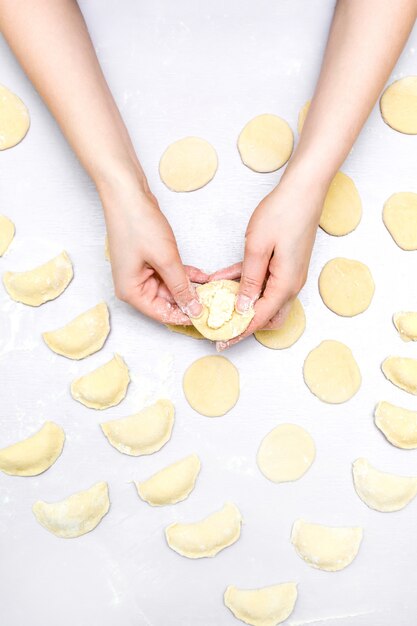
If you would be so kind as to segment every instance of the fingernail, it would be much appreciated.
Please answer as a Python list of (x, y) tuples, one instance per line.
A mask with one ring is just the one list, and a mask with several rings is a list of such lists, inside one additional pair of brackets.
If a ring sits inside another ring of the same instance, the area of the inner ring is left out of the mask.
[(218, 341), (216, 343), (216, 348), (217, 352), (220, 352), (228, 348), (228, 342)]
[(253, 303), (253, 300), (249, 297), (245, 295), (239, 295), (237, 298), (235, 308), (237, 312), (242, 314), (248, 312), (251, 307)]
[(203, 312), (203, 308), (201, 304), (197, 299), (193, 299), (184, 307), (183, 312), (187, 314), (190, 317), (197, 318), (201, 317), (201, 316)]

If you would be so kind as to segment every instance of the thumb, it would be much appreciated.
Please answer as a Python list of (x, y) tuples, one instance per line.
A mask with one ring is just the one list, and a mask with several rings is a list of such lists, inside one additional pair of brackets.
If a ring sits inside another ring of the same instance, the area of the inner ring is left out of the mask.
[(169, 290), (178, 306), (184, 313), (190, 317), (199, 318), (203, 311), (203, 308), (198, 298), (195, 288), (190, 281), (185, 268), (182, 263), (178, 252), (164, 264), (155, 264), (155, 268), (158, 272), (165, 284)]
[(260, 296), (268, 269), (270, 258), (270, 254), (258, 247), (254, 246), (252, 242), (246, 241), (245, 250), (238, 296), (236, 302), (236, 311), (239, 313), (246, 313), (249, 309)]

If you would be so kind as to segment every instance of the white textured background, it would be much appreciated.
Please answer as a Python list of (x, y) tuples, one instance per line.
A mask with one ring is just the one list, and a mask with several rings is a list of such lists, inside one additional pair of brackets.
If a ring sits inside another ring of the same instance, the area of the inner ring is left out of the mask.
[[(382, 470), (417, 475), (417, 451), (404, 452), (389, 445), (373, 424), (372, 413), (376, 401), (383, 399), (416, 409), (416, 399), (393, 387), (380, 372), (380, 362), (389, 354), (416, 356), (416, 345), (401, 342), (390, 320), (394, 310), (417, 309), (417, 253), (402, 252), (393, 242), (381, 220), (382, 204), (392, 192), (417, 189), (416, 170), (417, 138), (396, 133), (384, 124), (376, 108), (343, 169), (355, 180), (363, 201), (364, 217), (356, 232), (339, 240), (319, 231), (309, 278), (301, 296), (309, 323), (302, 339), (290, 351), (268, 351), (251, 338), (228, 354), (241, 373), (241, 396), (236, 408), (223, 418), (209, 419), (192, 412), (182, 396), (181, 379), (185, 369), (195, 358), (214, 352), (210, 344), (174, 335), (114, 299), (109, 266), (103, 256), (104, 225), (97, 194), (65, 142), (53, 120), (2, 40), (0, 44), (0, 82), (19, 94), (31, 110), (32, 127), (22, 144), (0, 155), (0, 211), (15, 220), (18, 235), (0, 264), (0, 271), (28, 269), (66, 249), (74, 262), (75, 278), (62, 297), (37, 309), (13, 303), (0, 286), (0, 447), (32, 434), (48, 418), (64, 426), (67, 438), (63, 454), (49, 472), (34, 478), (0, 476), (0, 625), (6, 626), (231, 626), (237, 622), (221, 602), (227, 584), (251, 588), (291, 580), (299, 582), (299, 601), (288, 623), (345, 626), (412, 626), (417, 610), (416, 582), (416, 501), (400, 513), (384, 514), (371, 511), (354, 495), (350, 463), (362, 454)], [(274, 112), (286, 118), (295, 131), (299, 108), (312, 95), (334, 2), (324, 0), (144, 1), (86, 0), (81, 3), (103, 68), (131, 133), (151, 185), (174, 228), (184, 260), (210, 271), (241, 259), (244, 228), (255, 205), (277, 182), (281, 174), (259, 175), (242, 166), (235, 144), (240, 128), (257, 113)], [(178, 413), (171, 441), (158, 454), (140, 459), (121, 455), (106, 442), (97, 424), (103, 419), (128, 415), (162, 395), (173, 399)], [(309, 392), (302, 380), (302, 363), (307, 352), (327, 337), (348, 343), (362, 370), (363, 386), (353, 400), (341, 406), (324, 405)], [(167, 548), (162, 529), (174, 520), (194, 521), (221, 507), (229, 499), (239, 505), (245, 520), (240, 541), (213, 559), (193, 561), (182, 558)], [(36, 524), (30, 509), (35, 499), (58, 500), (101, 479), (110, 482), (111, 510), (96, 530), (79, 539), (61, 541)], [(364, 526), (364, 540), (358, 557), (347, 570), (334, 574), (312, 570), (298, 558), (289, 541), (292, 522), (299, 517), (326, 524)], [(316, 440), (317, 460), (306, 476), (296, 484), (274, 485), (261, 476), (254, 461), (259, 442), (272, 427), (287, 420), (305, 426)], [(317, 292), (317, 276), (325, 261), (337, 255), (358, 258), (370, 266), (377, 285), (371, 309), (354, 319), (341, 319), (325, 308)], [(219, 155), (219, 171), (206, 188), (191, 194), (174, 194), (161, 185), (157, 170), (160, 154), (170, 142), (185, 135), (200, 135), (213, 143)], [(103, 298), (110, 305), (112, 331), (103, 351), (79, 363), (52, 354), (43, 343), (39, 333), (59, 326)], [(115, 350), (121, 353), (129, 365), (133, 379), (124, 403), (103, 413), (87, 409), (70, 398), (69, 381), (109, 359)], [(154, 509), (139, 500), (130, 481), (143, 479), (161, 467), (194, 451), (202, 458), (202, 473), (191, 498), (173, 507)], [(416, 73), (417, 33), (415, 29), (391, 78)]]

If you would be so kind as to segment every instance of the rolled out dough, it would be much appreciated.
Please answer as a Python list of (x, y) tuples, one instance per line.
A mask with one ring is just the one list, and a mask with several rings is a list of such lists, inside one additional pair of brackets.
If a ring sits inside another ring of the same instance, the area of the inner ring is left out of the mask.
[(3, 215), (0, 215), (0, 258), (5, 253), (8, 248), (14, 237), (15, 231), (15, 227), (13, 222), (7, 217)]
[(277, 483), (299, 480), (307, 471), (315, 459), (315, 445), (313, 439), (306, 430), (299, 426), (294, 424), (281, 424), (268, 433), (261, 443), (257, 456), (257, 461), (259, 468), (266, 478)]
[(216, 152), (211, 144), (202, 138), (196, 137), (185, 137), (168, 146), (161, 158), (159, 166), (160, 177), (167, 187), (173, 191), (180, 192), (187, 192), (196, 190), (206, 185), (214, 176), (217, 170), (218, 161)]
[(20, 98), (5, 87), (0, 85), (0, 150), (4, 150), (12, 147), (18, 144), (25, 136), (28, 131), (30, 124), (30, 120), (29, 113), (27, 108)]
[(386, 88), (380, 100), (380, 108), (383, 120), (393, 129), (406, 134), (417, 134), (417, 76), (409, 76), (394, 82)]
[(297, 342), (304, 332), (306, 325), (306, 319), (303, 306), (297, 297), (293, 302), (290, 310), (284, 322), (280, 328), (273, 330), (261, 330), (254, 333), (257, 340), (266, 347), (273, 349), (285, 349)]
[(383, 211), (383, 220), (386, 227), (392, 237), (398, 246), (406, 251), (417, 250), (417, 194), (412, 192), (398, 192), (389, 197), (384, 206)]
[(251, 169), (257, 172), (266, 173), (275, 171), (282, 167), (290, 158), (293, 148), (293, 133), (287, 122), (278, 116), (271, 114), (263, 114), (254, 118), (247, 123), (241, 132), (238, 139), (238, 149), (243, 163)]
[(371, 273), (367, 266), (358, 261), (339, 257), (331, 260), (323, 267), (319, 277), (319, 291), (324, 303), (327, 307), (338, 315), (350, 317), (357, 315), (365, 311), (369, 306), (373, 298), (375, 287)]
[(352, 179), (339, 170), (332, 181), (326, 195), (319, 224), (322, 229), (330, 235), (339, 236), (343, 236), (353, 231), (358, 225), (361, 219), (362, 213), (362, 205), (360, 197), (356, 187)]
[(224, 415), (235, 405), (239, 397), (239, 374), (237, 368), (225, 357), (215, 355), (203, 357), (191, 364), (184, 374), (183, 387), (185, 396), (192, 408), (201, 414), (210, 417), (216, 417)]

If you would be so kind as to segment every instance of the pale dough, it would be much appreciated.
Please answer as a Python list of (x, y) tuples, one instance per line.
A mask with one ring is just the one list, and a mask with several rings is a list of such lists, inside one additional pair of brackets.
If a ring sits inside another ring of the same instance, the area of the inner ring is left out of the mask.
[(254, 333), (256, 339), (264, 346), (273, 349), (285, 349), (295, 344), (304, 332), (306, 325), (306, 319), (303, 307), (299, 299), (297, 297), (293, 302), (290, 310), (283, 324), (278, 329), (272, 330), (259, 330)]
[(389, 356), (382, 364), (382, 370), (386, 378), (395, 385), (411, 394), (417, 395), (417, 359), (403, 357)]
[(37, 520), (43, 527), (56, 536), (62, 538), (73, 538), (78, 537), (87, 533), (94, 529), (109, 510), (110, 504), (108, 493), (108, 486), (106, 482), (99, 482), (87, 490), (78, 492), (61, 501), (54, 503), (48, 503), (40, 500), (34, 503), (32, 510)]
[(319, 224), (322, 229), (330, 235), (339, 236), (343, 236), (353, 231), (358, 225), (361, 219), (362, 213), (362, 205), (360, 196), (352, 179), (341, 171), (338, 171), (332, 181), (325, 198)]
[(281, 424), (268, 433), (261, 443), (257, 456), (257, 463), (264, 476), (274, 482), (278, 483), (298, 480), (307, 472), (315, 458), (315, 445), (313, 439), (306, 430), (299, 426), (294, 424)]
[(0, 85), (0, 150), (4, 150), (18, 144), (25, 136), (28, 131), (30, 124), (30, 120), (29, 113), (27, 108), (20, 98), (10, 91), (5, 87)]
[(166, 324), (166, 326), (170, 331), (184, 335), (199, 340), (206, 339), (193, 325), (176, 325)]
[(7, 217), (3, 215), (0, 215), (0, 257), (4, 255), (12, 241), (14, 237), (15, 233), (15, 227), (13, 222)]
[(251, 169), (257, 172), (266, 173), (275, 171), (282, 167), (290, 158), (293, 148), (293, 133), (290, 127), (286, 121), (276, 115), (270, 114), (263, 114), (254, 118), (247, 123), (241, 132), (238, 139), (238, 149), (243, 163)]
[(111, 360), (87, 374), (73, 381), (71, 385), (71, 393), (73, 398), (87, 407), (102, 410), (119, 404), (125, 396), (130, 380), (129, 371), (125, 363), (120, 355), (116, 354)]
[(393, 129), (406, 134), (417, 134), (417, 76), (409, 76), (394, 82), (386, 88), (380, 100), (380, 107), (383, 120)]
[(308, 112), (311, 104), (311, 100), (308, 100), (303, 106), (300, 110), (299, 114), (298, 119), (297, 129), (299, 134), (301, 134), (305, 121)]
[(183, 380), (183, 387), (185, 396), (192, 408), (201, 414), (210, 417), (222, 416), (234, 407), (239, 397), (239, 373), (235, 366), (227, 359), (221, 356), (205, 356), (192, 363), (185, 372)]
[(375, 287), (371, 273), (368, 267), (359, 261), (339, 257), (333, 259), (326, 263), (321, 272), (319, 278), (319, 288), (320, 294), (325, 305), (336, 314), (347, 317), (351, 317), (359, 314), (365, 311), (369, 306), (374, 295)]
[(240, 589), (234, 586), (228, 586), (224, 594), (224, 603), (232, 612), (236, 618), (252, 626), (275, 626), (283, 622), (292, 614), (297, 598), (297, 585), (294, 583), (281, 583), (257, 589)]
[(219, 280), (200, 285), (196, 288), (199, 300), (203, 305), (203, 312), (200, 318), (190, 318), (196, 329), (206, 338), (215, 341), (227, 341), (243, 333), (253, 318), (255, 313), (253, 307), (243, 314), (236, 312), (235, 306), (239, 285), (236, 281), (228, 280)]
[(417, 194), (412, 192), (398, 192), (389, 197), (384, 206), (383, 211), (383, 221), (390, 234), (398, 246), (406, 251), (417, 250)]
[(110, 331), (109, 314), (106, 302), (102, 302), (79, 315), (63, 327), (53, 331), (45, 332), (41, 335), (49, 348), (55, 352), (71, 359), (82, 359), (100, 350), (104, 344)]
[(73, 278), (73, 270), (71, 261), (67, 253), (64, 250), (61, 254), (46, 263), (31, 270), (23, 272), (5, 272), (3, 275), (3, 282), (8, 293), (13, 300), (32, 306), (38, 306), (46, 302), (57, 298), (66, 288)]
[(325, 340), (309, 353), (304, 363), (304, 380), (312, 393), (325, 402), (332, 403), (342, 403), (353, 397), (359, 389), (361, 384), (361, 376), (360, 371), (350, 349), (342, 343), (334, 340)]
[(9, 475), (22, 476), (34, 476), (42, 473), (52, 466), (60, 455), (64, 446), (65, 434), (62, 428), (53, 422), (47, 420), (40, 430), (33, 435), (25, 439), (0, 450), (0, 470)]
[(399, 448), (404, 449), (417, 449), (417, 412), (393, 405), (384, 401), (380, 401), (376, 407), (374, 415), (375, 419), (375, 423), (390, 443)]
[(162, 448), (170, 439), (174, 422), (175, 410), (171, 400), (162, 399), (133, 415), (126, 417), (108, 421), (100, 424), (102, 430), (111, 445), (121, 452), (133, 456), (147, 455), (155, 452)]
[(193, 454), (164, 468), (143, 482), (135, 482), (138, 494), (141, 499), (154, 506), (159, 506), (178, 503), (186, 499), (190, 494), (194, 488), (201, 466), (199, 457), (195, 454)]
[(355, 490), (360, 499), (370, 508), (382, 512), (389, 512), (398, 511), (402, 509), (410, 502), (414, 499), (417, 494), (417, 477), (413, 477), (401, 476), (383, 472), (376, 469), (364, 458), (359, 458), (353, 463), (352, 470)]
[(406, 342), (413, 341), (417, 341), (417, 312), (399, 312), (393, 315), (393, 320), (394, 324), (399, 333), (402, 340)]
[(207, 557), (213, 557), (222, 550), (236, 542), (240, 537), (242, 518), (239, 509), (232, 503), (226, 503), (222, 509), (213, 513), (202, 520), (194, 523), (174, 523), (167, 527), (165, 531), (166, 539), (169, 547), (179, 554), (192, 559)]
[(330, 572), (338, 571), (343, 569), (351, 563), (357, 555), (363, 536), (363, 530), (359, 527), (331, 527), (307, 522), (300, 519), (295, 522), (292, 530), (291, 541), (294, 546), (297, 553), (307, 564), (314, 568)]
[(170, 145), (162, 155), (159, 166), (160, 177), (167, 187), (173, 191), (180, 192), (188, 192), (196, 190), (206, 185), (214, 176), (217, 170), (218, 162), (216, 151), (210, 143), (205, 140), (198, 137), (187, 137), (177, 141)]

